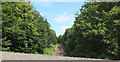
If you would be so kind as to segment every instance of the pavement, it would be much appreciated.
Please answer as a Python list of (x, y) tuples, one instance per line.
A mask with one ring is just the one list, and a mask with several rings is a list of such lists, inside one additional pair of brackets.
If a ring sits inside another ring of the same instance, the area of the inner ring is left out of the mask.
[[(4, 60), (75, 60), (75, 61), (77, 60), (77, 61), (81, 61), (84, 62), (84, 61), (89, 62), (91, 61), (94, 62), (97, 61), (97, 62), (120, 62), (120, 61), (113, 61), (114, 60), (94, 59), (94, 58), (78, 58), (78, 57), (65, 57), (65, 56), (40, 55), (40, 54), (26, 54), (26, 53), (2, 52), (2, 59), (3, 61), (2, 62), (4, 62)], [(1, 53), (1, 52), (0, 52)], [(0, 55), (1, 56), (1, 55)], [(1, 57), (0, 58), (1, 58)], [(10, 62), (10, 61), (9, 61)], [(13, 61), (12, 62), (13, 62)], [(25, 61), (26, 62), (26, 61)], [(30, 61), (29, 62), (30, 62)], [(35, 61), (34, 61), (35, 62)]]

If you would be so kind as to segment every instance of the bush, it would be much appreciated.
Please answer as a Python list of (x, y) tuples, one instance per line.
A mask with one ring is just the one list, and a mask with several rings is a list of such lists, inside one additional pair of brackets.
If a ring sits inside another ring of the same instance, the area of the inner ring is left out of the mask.
[(44, 48), (43, 50), (43, 54), (46, 55), (52, 55), (55, 50), (56, 46), (52, 44), (51, 43), (49, 48)]

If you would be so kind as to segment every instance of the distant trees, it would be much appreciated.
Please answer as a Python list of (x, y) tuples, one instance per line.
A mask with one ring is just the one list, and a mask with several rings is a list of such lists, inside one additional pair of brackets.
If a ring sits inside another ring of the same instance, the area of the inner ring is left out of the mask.
[(56, 32), (52, 29), (50, 29), (48, 33), (49, 38), (48, 36), (49, 39), (47, 40), (52, 43), (49, 44), (53, 43), (51, 44), (56, 44), (57, 42)]
[(61, 37), (60, 35), (59, 40), (59, 41), (62, 45), (64, 48), (64, 49), (68, 56), (85, 57), (101, 58), (116, 59), (120, 59), (120, 36), (119, 38), (120, 32), (120, 2), (91, 2), (89, 3), (85, 3), (80, 10), (80, 14), (75, 14), (78, 16), (75, 19), (74, 25), (70, 28), (66, 30), (65, 34)]
[[(2, 50), (5, 51), (23, 52), (28, 53), (41, 53), (39, 54), (43, 53), (43, 49), (49, 47), (51, 43), (52, 44), (54, 43), (55, 45), (56, 39), (56, 35), (54, 31), (55, 30), (50, 29), (50, 25), (45, 18), (41, 16), (39, 12), (33, 9), (32, 5), (27, 2), (4, 2), (2, 5)], [(53, 38), (55, 39), (50, 39)]]
[[(63, 36), (62, 34), (57, 38), (54, 30), (50, 29), (50, 25), (47, 20), (39, 14), (39, 12), (33, 9), (32, 5), (31, 5), (27, 2), (5, 2), (3, 3), (2, 4), (2, 28), (0, 28), (0, 31), (2, 31), (2, 50), (5, 51), (23, 52), (27, 53), (31, 53), (42, 54), (42, 53), (47, 54), (52, 54), (52, 50), (55, 50), (52, 48), (55, 48), (53, 44), (60, 43), (63, 48), (64, 48), (66, 55), (70, 56), (83, 57), (103, 58), (110, 59), (120, 59), (120, 36), (119, 38), (120, 32), (120, 6), (119, 4), (120, 2), (95, 2), (85, 3), (80, 10), (80, 15), (79, 13), (75, 14), (78, 16), (75, 19), (74, 25), (71, 28), (67, 29)], [(1, 21), (0, 23), (1, 25)]]

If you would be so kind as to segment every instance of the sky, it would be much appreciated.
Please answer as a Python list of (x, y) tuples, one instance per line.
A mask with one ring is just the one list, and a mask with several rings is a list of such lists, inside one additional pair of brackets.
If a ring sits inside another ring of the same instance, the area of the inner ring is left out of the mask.
[(40, 12), (40, 16), (41, 15), (45, 18), (46, 18), (49, 23), (50, 23), (51, 27), (50, 28), (54, 30), (55, 30), (57, 36), (64, 34), (66, 29), (72, 27), (72, 26), (74, 22), (75, 17), (77, 16), (75, 14), (78, 10), (79, 12), (79, 10), (84, 3), (85, 2), (32, 2), (29, 4), (32, 4), (35, 10), (39, 11)]

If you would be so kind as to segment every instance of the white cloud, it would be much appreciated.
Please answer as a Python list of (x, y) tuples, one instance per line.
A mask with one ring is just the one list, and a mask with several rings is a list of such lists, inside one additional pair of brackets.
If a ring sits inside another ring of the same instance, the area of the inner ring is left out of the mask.
[(64, 12), (64, 15), (67, 15), (67, 12)]
[(41, 15), (44, 17), (48, 14), (44, 12), (40, 12), (40, 16)]
[(66, 29), (70, 28), (71, 27), (66, 25), (64, 26), (60, 26), (59, 29), (61, 33), (57, 33), (56, 31), (57, 38), (59, 35), (63, 35), (64, 34)]
[(60, 34), (56, 33), (57, 38)]
[(43, 16), (43, 13), (41, 11), (40, 14), (41, 15)]
[(70, 20), (70, 17), (69, 16), (59, 15), (59, 16), (54, 18), (53, 20), (56, 22), (64, 23), (65, 22)]
[(66, 14), (68, 13), (66, 12), (64, 12), (63, 15), (59, 15), (54, 18), (53, 20), (56, 22), (63, 23), (70, 20), (70, 16)]
[(71, 27), (66, 25), (64, 26), (59, 27), (60, 30), (64, 33), (67, 28), (69, 28)]
[(72, 22), (72, 24), (74, 24), (75, 18), (74, 18)]

